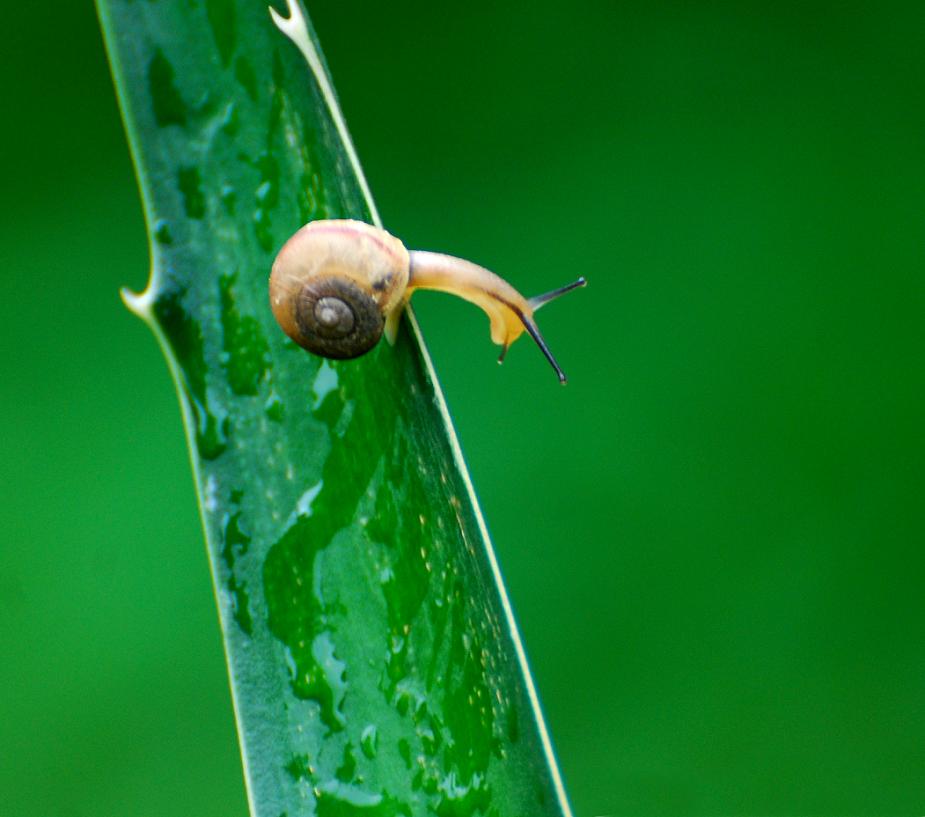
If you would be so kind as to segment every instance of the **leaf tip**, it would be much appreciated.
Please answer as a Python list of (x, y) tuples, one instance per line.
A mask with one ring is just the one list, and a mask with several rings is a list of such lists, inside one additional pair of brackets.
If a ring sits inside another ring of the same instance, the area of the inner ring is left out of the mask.
[(126, 287), (120, 288), (120, 297), (127, 308), (134, 314), (143, 320), (149, 321), (151, 313), (151, 303), (152, 299), (150, 287), (146, 288), (143, 292), (139, 293), (134, 292)]
[(281, 14), (272, 6), (268, 6), (269, 13), (274, 23), (281, 32), (298, 44), (297, 36), (298, 38), (305, 29), (305, 36), (307, 39), (307, 32), (300, 6), (292, 0), (286, 0), (287, 9), (289, 13), (289, 17), (285, 17)]
[(282, 30), (286, 22), (286, 18), (282, 17), (282, 15), (272, 6), (268, 6), (268, 10), (271, 17), (275, 25)]

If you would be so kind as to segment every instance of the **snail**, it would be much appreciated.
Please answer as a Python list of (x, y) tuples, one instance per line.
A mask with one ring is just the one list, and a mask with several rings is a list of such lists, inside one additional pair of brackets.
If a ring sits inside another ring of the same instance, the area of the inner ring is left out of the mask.
[(534, 312), (549, 301), (585, 284), (584, 278), (545, 294), (528, 299), (494, 273), (471, 262), (451, 256), (423, 251), (408, 251), (402, 243), (383, 229), (353, 220), (317, 220), (304, 225), (285, 243), (273, 263), (269, 287), (272, 312), (285, 333), (300, 346), (320, 356), (337, 359), (355, 358), (369, 351), (384, 333), (390, 342), (394, 342), (402, 309), (416, 288), (450, 292), (481, 307), (488, 314), (492, 341), (501, 346), (500, 364), (511, 344), (525, 331), (531, 335), (564, 385), (566, 378), (545, 342), (534, 320)]

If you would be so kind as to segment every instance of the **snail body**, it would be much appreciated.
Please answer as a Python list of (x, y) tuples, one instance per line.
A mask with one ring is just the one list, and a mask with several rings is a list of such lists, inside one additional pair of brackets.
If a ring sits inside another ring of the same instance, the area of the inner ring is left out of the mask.
[(393, 343), (401, 312), (415, 289), (431, 289), (452, 293), (481, 307), (490, 319), (492, 341), (502, 346), (501, 361), (510, 345), (526, 330), (536, 342), (564, 384), (567, 380), (545, 343), (534, 320), (535, 310), (551, 300), (586, 283), (583, 278), (562, 288), (531, 299), (524, 298), (514, 287), (492, 272), (469, 261), (437, 253), (407, 250), (400, 241), (382, 229), (353, 220), (318, 220), (304, 226), (283, 246), (274, 262), (270, 279), (270, 301), (274, 316), (286, 334), (303, 348), (325, 357), (340, 359), (357, 357), (372, 349), (383, 333)]

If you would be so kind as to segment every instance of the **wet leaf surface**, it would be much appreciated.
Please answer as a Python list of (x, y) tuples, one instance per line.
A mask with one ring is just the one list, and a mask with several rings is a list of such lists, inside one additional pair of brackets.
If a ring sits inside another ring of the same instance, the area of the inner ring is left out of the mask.
[(532, 817), (565, 813), (504, 595), (430, 366), (407, 320), (394, 347), (383, 343), (362, 360), (334, 364), (310, 356), (284, 337), (268, 309), (267, 279), (275, 250), (304, 222), (320, 218), (374, 218), (330, 109), (302, 55), (273, 24), (264, 3), (245, 0), (98, 0), (101, 17), (140, 181), (151, 239), (153, 272), (147, 292), (128, 299), (157, 334), (175, 378), (186, 423), (218, 601), (253, 813), (272, 817), (316, 814), (325, 817), (416, 815)]

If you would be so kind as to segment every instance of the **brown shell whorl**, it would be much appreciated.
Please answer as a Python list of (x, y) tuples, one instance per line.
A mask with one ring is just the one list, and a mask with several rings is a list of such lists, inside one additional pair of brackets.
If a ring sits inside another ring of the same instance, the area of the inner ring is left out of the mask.
[(297, 295), (294, 315), (299, 334), (298, 343), (310, 351), (328, 358), (341, 359), (355, 358), (369, 351), (379, 340), (383, 332), (384, 318), (376, 301), (349, 278), (326, 276), (309, 279)]

